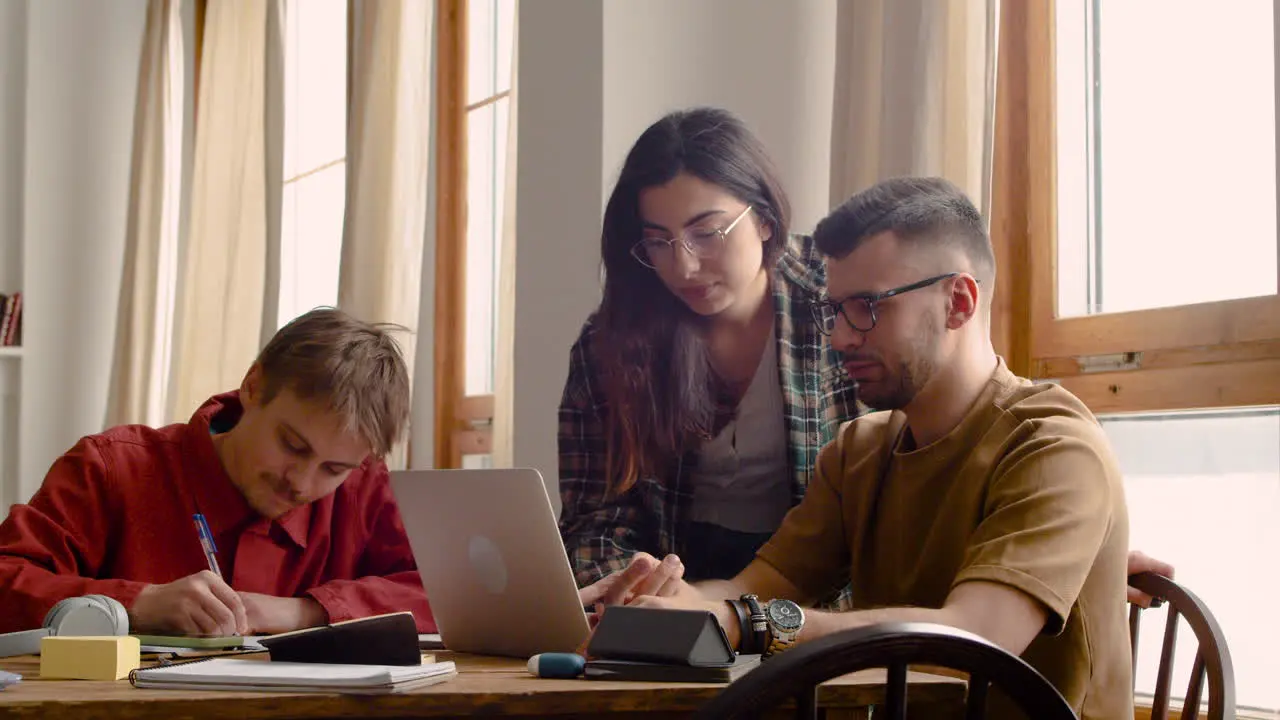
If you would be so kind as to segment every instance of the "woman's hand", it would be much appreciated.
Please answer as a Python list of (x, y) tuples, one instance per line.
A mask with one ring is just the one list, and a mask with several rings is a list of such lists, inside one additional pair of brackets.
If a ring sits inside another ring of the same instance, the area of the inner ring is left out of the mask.
[(696, 594), (696, 590), (683, 580), (684, 565), (677, 555), (669, 554), (661, 562), (647, 553), (636, 553), (627, 567), (579, 590), (583, 607), (626, 604), (634, 597), (645, 595), (667, 597), (692, 593)]

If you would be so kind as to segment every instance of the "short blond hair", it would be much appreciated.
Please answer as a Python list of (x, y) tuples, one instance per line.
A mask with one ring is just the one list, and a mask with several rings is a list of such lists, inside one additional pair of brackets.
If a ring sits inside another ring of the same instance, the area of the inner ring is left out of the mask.
[(281, 390), (290, 389), (301, 399), (311, 402), (321, 401), (345, 418), (348, 430), (361, 436), (379, 459), (386, 456), (407, 427), (410, 410), (409, 375), (400, 347), (389, 331), (404, 328), (393, 324), (364, 322), (338, 309), (326, 307), (315, 309), (296, 318), (279, 330), (266, 345), (256, 360), (263, 377), (263, 403), (269, 403)]

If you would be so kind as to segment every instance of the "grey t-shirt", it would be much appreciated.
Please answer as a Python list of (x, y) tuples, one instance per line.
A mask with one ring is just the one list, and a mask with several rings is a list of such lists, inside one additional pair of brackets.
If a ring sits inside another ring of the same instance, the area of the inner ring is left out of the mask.
[(783, 400), (777, 362), (777, 348), (775, 334), (771, 332), (755, 374), (739, 405), (736, 417), (715, 437), (700, 448), (696, 470), (693, 474), (694, 495), (690, 518), (696, 522), (706, 522), (740, 532), (755, 533), (772, 533), (790, 508), (792, 497), (790, 467), (788, 462)]

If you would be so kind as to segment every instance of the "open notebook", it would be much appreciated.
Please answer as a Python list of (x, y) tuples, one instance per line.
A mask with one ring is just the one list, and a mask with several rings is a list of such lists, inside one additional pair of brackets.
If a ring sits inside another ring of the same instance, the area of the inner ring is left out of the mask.
[(410, 666), (330, 664), (279, 662), (232, 658), (213, 658), (137, 670), (130, 673), (130, 682), (137, 688), (335, 693), (360, 694), (383, 694), (407, 691), (445, 681), (457, 675), (454, 663), (447, 661)]

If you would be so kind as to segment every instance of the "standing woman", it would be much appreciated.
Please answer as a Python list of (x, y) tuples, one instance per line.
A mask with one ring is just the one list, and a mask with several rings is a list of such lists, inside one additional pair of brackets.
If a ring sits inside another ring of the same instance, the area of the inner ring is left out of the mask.
[(631, 148), (605, 211), (601, 241), (605, 281), (602, 301), (571, 350), (570, 369), (559, 412), (560, 530), (580, 587), (624, 567), (636, 551), (673, 559), (689, 580), (729, 578), (746, 566), (805, 492), (819, 449), (833, 438), (840, 424), (858, 415), (855, 387), (811, 319), (811, 301), (819, 298), (826, 277), (822, 260), (809, 237), (789, 234), (790, 205), (764, 148), (737, 117), (722, 109), (703, 108), (671, 113), (649, 127)]

